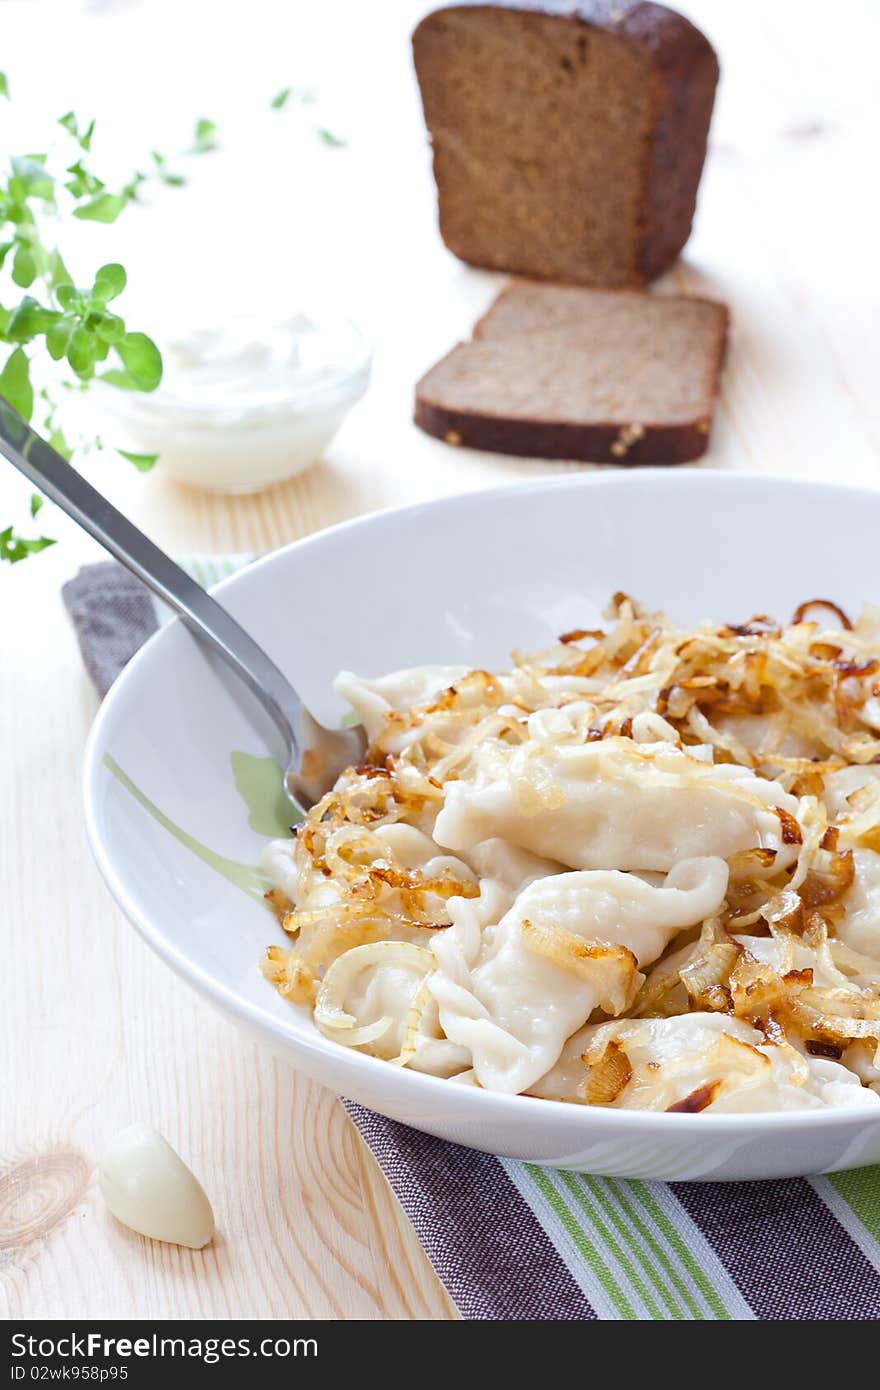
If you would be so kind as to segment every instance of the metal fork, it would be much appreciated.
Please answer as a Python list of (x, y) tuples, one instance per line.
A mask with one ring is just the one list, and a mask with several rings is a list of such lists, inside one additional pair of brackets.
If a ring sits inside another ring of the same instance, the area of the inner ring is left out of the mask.
[(305, 707), (295, 689), (271, 659), (228, 612), (96, 490), (0, 396), (0, 452), (38, 488), (135, 575), (180, 617), (188, 629), (214, 650), (243, 681), (266, 710), (285, 741), (288, 756), (283, 783), (295, 809), (306, 812), (331, 787), (343, 768), (361, 761), (366, 741), (362, 728), (330, 730), (319, 724)]

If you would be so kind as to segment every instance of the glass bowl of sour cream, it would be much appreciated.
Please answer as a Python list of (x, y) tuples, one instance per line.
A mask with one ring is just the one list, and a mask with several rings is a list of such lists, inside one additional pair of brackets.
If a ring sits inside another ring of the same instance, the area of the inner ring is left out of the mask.
[(154, 393), (136, 393), (103, 386), (99, 408), (127, 438), (127, 446), (140, 453), (157, 454), (163, 475), (215, 492), (246, 493), (258, 491), (304, 470), (321, 456), (352, 406), (364, 395), (370, 379), (371, 351), (360, 331), (347, 317), (305, 312), (274, 320), (244, 314), (160, 340), (164, 364), (163, 381)]

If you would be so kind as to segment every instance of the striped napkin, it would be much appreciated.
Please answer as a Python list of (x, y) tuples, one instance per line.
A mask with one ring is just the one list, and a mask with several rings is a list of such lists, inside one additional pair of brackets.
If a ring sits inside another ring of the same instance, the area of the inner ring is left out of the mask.
[[(880, 1166), (811, 1179), (735, 1184), (650, 1182), (608, 1179), (548, 1169), (486, 1155), (432, 1138), (345, 1100), (346, 1108), (378, 1161), (450, 1295), (465, 1318), (515, 1320), (673, 1319), (874, 1320), (880, 1317)], [(101, 695), (138, 648), (162, 621), (145, 589), (115, 563), (88, 566), (64, 587), (63, 597), (76, 629), (85, 663)], [(249, 556), (189, 560), (187, 567), (200, 583), (210, 584), (239, 568)]]

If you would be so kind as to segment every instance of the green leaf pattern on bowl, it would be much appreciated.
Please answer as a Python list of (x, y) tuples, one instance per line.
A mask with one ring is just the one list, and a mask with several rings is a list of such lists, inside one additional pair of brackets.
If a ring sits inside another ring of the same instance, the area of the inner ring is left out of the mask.
[[(231, 754), (231, 765), (236, 787), (249, 812), (248, 823), (257, 833), (277, 837), (287, 835), (295, 816), (281, 789), (282, 768), (274, 759), (257, 757), (236, 751)], [(131, 779), (108, 752), (103, 759), (105, 767), (155, 821), (189, 851), (252, 900), (262, 902), (270, 883), (260, 868), (226, 857), (211, 849), (168, 817)]]

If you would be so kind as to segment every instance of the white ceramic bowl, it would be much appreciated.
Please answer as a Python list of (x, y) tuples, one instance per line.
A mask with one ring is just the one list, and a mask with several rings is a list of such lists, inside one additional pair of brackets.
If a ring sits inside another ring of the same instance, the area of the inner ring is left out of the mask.
[[(333, 723), (344, 713), (330, 685), (342, 665), (368, 675), (424, 662), (503, 663), (511, 647), (537, 648), (563, 630), (593, 625), (612, 590), (623, 589), (688, 621), (707, 616), (735, 622), (759, 611), (788, 616), (800, 601), (821, 595), (856, 609), (863, 598), (879, 599), (875, 540), (880, 531), (880, 493), (711, 472), (643, 470), (626, 473), (556, 477), (380, 514), (338, 526), (271, 555), (217, 587), (222, 600), (286, 670), (318, 717)], [(84, 774), (88, 834), (102, 873), (126, 915), (167, 963), (253, 1035), (324, 1084), (384, 1114), (444, 1138), (506, 1156), (606, 1174), (655, 1178), (763, 1178), (832, 1170), (880, 1160), (880, 1114), (866, 1108), (762, 1115), (658, 1114), (582, 1107), (485, 1092), (401, 1069), (334, 1044), (317, 1033), (305, 1008), (288, 1005), (263, 979), (257, 966), (264, 946), (283, 936), (261, 900), (254, 864), (279, 819), (272, 795), (279, 775), (266, 752), (281, 752), (251, 699), (176, 622), (161, 630), (134, 660), (104, 702), (89, 743)]]

